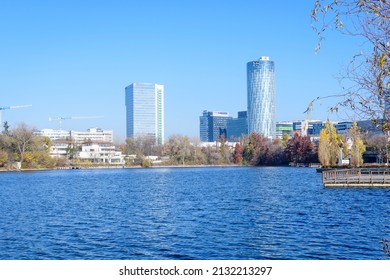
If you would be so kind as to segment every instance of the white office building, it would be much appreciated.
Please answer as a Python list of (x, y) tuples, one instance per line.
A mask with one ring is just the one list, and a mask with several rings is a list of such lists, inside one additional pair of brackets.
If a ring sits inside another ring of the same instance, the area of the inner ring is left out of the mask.
[(72, 131), (59, 130), (47, 129), (43, 129), (37, 132), (36, 131), (36, 135), (45, 136), (51, 139), (52, 141), (57, 140), (73, 140), (76, 145), (80, 145), (84, 142), (92, 141), (93, 142), (108, 142), (113, 143), (113, 130), (103, 130), (99, 128), (91, 128), (84, 132), (81, 132), (72, 130)]
[(70, 131), (62, 130), (47, 129), (43, 129), (41, 130), (36, 132), (35, 135), (48, 137), (50, 139), (53, 141), (56, 140), (61, 140), (70, 139)]
[(85, 132), (71, 131), (70, 133), (71, 139), (73, 139), (74, 140), (76, 144), (81, 144), (81, 143), (90, 141), (95, 142), (108, 142), (113, 143), (113, 131), (111, 130), (103, 130), (99, 128), (90, 128)]
[(159, 84), (145, 83), (133, 83), (125, 88), (126, 119), (127, 137), (134, 138), (140, 136), (148, 136), (154, 138), (158, 145), (164, 144), (164, 86)]

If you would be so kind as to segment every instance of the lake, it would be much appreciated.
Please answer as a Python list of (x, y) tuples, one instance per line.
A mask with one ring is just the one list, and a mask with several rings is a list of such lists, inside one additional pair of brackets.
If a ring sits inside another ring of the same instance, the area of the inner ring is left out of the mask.
[(133, 259), (142, 260), (165, 259), (173, 260), (248, 259), (388, 259), (379, 242), (385, 238), (390, 239), (390, 189), (376, 188), (323, 188), (320, 175), (310, 168), (274, 167), (253, 168), (249, 167), (209, 167), (203, 168), (98, 169), (68, 170), (37, 172), (0, 172), (0, 259), (116, 259)]

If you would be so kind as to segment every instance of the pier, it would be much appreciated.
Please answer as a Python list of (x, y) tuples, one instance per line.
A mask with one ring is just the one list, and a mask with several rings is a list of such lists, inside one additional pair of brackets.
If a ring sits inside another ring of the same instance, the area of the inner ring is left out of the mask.
[(359, 169), (342, 169), (326, 170), (322, 172), (322, 182), (325, 187), (390, 187), (390, 169), (386, 168), (361, 168)]

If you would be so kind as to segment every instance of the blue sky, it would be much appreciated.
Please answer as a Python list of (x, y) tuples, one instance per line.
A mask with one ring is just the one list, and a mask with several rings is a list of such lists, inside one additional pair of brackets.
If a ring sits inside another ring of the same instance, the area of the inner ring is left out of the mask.
[[(113, 129), (117, 139), (125, 139), (125, 112), (124, 97), (125, 87), (134, 82), (149, 82), (165, 84), (165, 137), (175, 134), (199, 136), (199, 117), (203, 110), (226, 111), (236, 117), (237, 111), (246, 110), (246, 63), (267, 55), (276, 63), (276, 121), (305, 119), (304, 111), (311, 100), (318, 96), (324, 96), (340, 92), (341, 88), (336, 77), (360, 46), (358, 40), (329, 31), (320, 53), (315, 55), (317, 37), (311, 26), (310, 14), (315, 0), (289, 1), (261, 1), (257, 0), (233, 1), (226, 0), (170, 1), (145, 0), (139, 1), (64, 1), (21, 1), (1, 0), (0, 5), (0, 106), (32, 104), (31, 108), (3, 111), (3, 121), (7, 120), (12, 125), (24, 122), (38, 129), (59, 127), (58, 122), (49, 122), (48, 118), (56, 116), (89, 116), (104, 115), (104, 119), (69, 120), (62, 123), (64, 129), (84, 130), (97, 126), (103, 129)], [(327, 100), (316, 106), (311, 118), (323, 119), (329, 116), (327, 110), (333, 101)], [(340, 117), (331, 115), (332, 120)]]

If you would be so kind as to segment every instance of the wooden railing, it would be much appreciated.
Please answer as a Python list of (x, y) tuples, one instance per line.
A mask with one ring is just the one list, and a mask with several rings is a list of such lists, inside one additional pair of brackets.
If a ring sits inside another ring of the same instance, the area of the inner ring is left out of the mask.
[(365, 168), (360, 169), (343, 169), (327, 170), (322, 172), (322, 181), (325, 186), (344, 186), (367, 187), (375, 186), (378, 187), (390, 187), (390, 169), (386, 168), (377, 168), (373, 169)]

